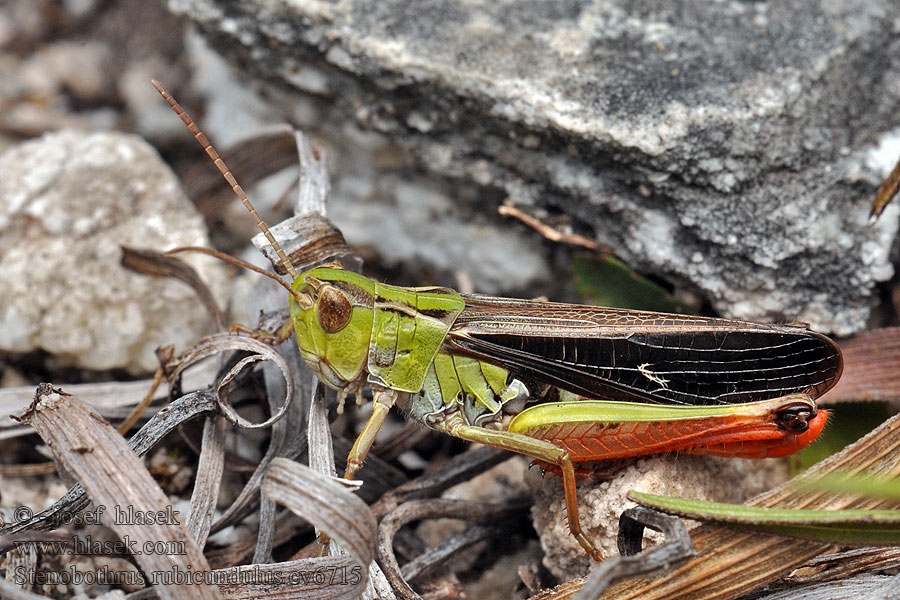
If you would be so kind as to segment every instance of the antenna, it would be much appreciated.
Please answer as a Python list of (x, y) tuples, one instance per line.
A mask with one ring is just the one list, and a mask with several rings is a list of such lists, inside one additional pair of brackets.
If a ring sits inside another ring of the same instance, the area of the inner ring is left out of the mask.
[(275, 250), (284, 268), (293, 279), (297, 278), (298, 274), (292, 263), (265, 223), (260, 216), (246, 194), (208, 139), (190, 117), (157, 80), (151, 80), (152, 84), (164, 99), (168, 103), (204, 149), (239, 199), (254, 219), (258, 227)]

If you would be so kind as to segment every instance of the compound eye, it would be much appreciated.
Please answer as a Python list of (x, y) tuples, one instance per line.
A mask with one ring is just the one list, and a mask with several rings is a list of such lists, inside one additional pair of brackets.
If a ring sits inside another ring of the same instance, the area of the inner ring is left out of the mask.
[(345, 327), (349, 322), (352, 315), (352, 306), (348, 297), (339, 289), (331, 285), (327, 285), (320, 289), (317, 301), (317, 315), (320, 326), (327, 333), (336, 333)]
[(807, 430), (809, 426), (809, 421), (813, 419), (816, 415), (816, 409), (806, 404), (795, 404), (782, 407), (776, 414), (776, 422), (781, 429), (794, 432), (801, 433)]

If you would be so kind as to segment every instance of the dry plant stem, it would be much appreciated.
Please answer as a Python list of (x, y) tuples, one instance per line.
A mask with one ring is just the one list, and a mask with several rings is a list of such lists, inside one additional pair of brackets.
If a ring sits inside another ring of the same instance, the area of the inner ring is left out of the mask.
[(874, 223), (886, 207), (892, 200), (900, 190), (900, 161), (898, 161), (890, 174), (877, 191), (870, 215), (870, 223)]
[(517, 219), (536, 230), (543, 236), (551, 241), (564, 243), (577, 246), (604, 253), (611, 254), (609, 250), (594, 240), (575, 234), (561, 232), (544, 223), (538, 219), (510, 205), (501, 205), (498, 209), (498, 213), (503, 216), (509, 216)]
[[(152, 384), (152, 380), (141, 380), (130, 382), (91, 383), (67, 385), (67, 389), (80, 398), (84, 398), (93, 409), (109, 420), (120, 420), (132, 410), (146, 395), (148, 387)], [(34, 392), (34, 385), (0, 389), (0, 440), (32, 434), (33, 429), (19, 425), (10, 416), (20, 414), (23, 406), (31, 402)], [(204, 363), (191, 370), (187, 377), (186, 385), (194, 389), (208, 384), (215, 374), (214, 367), (210, 364)], [(153, 400), (163, 400), (161, 396)]]
[(0, 475), (15, 477), (23, 477), (48, 474), (56, 472), (57, 467), (55, 462), (51, 462), (28, 464), (22, 464), (0, 465)]
[[(37, 388), (34, 403), (24, 416), (52, 449), (57, 460), (80, 481), (96, 506), (133, 508), (135, 514), (149, 514), (156, 511), (165, 511), (169, 500), (119, 434), (103, 419), (74, 398), (45, 383)], [(136, 540), (139, 546), (144, 543), (159, 543), (181, 548), (184, 554), (138, 553), (134, 557), (145, 574), (178, 571), (209, 571), (209, 566), (201, 551), (189, 536), (184, 524), (167, 522), (150, 524), (124, 523), (117, 519), (108, 525), (121, 537)], [(221, 597), (216, 587), (202, 582), (179, 585), (157, 585), (156, 592), (161, 598), (216, 599)]]
[(165, 375), (163, 367), (159, 367), (155, 372), (149, 388), (139, 404), (135, 407), (122, 423), (117, 426), (117, 431), (123, 435), (127, 433), (140, 418), (153, 401), (155, 395), (160, 385), (165, 379)]
[[(129, 414), (124, 421), (117, 426), (117, 431), (124, 435), (140, 418), (153, 401), (156, 392), (164, 379), (163, 368), (158, 368), (152, 380), (149, 388), (142, 399)], [(0, 474), (11, 476), (30, 476), (47, 474), (56, 472), (56, 462), (51, 462), (37, 464), (21, 465), (0, 465)]]
[[(617, 585), (601, 597), (607, 600), (728, 600), (742, 596), (778, 579), (815, 557), (823, 554), (833, 547), (825, 544), (736, 531), (722, 526), (703, 525), (691, 531), (692, 542), (701, 556), (691, 560), (661, 578), (632, 580)], [(855, 473), (864, 472), (889, 478), (900, 474), (900, 416), (892, 418), (860, 441), (814, 466), (797, 479), (810, 479), (836, 471)], [(897, 508), (898, 502), (797, 491), (788, 483), (748, 501), (750, 505), (828, 509), (858, 508), (862, 509)], [(558, 600), (570, 597), (584, 580), (579, 580), (565, 592), (552, 597)]]

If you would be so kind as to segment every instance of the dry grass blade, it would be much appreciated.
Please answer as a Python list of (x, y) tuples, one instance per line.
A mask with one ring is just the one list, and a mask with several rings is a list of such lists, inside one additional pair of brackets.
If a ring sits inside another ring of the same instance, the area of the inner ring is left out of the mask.
[(209, 566), (200, 549), (190, 537), (185, 526), (176, 519), (151, 519), (155, 522), (141, 523), (140, 515), (157, 515), (171, 513), (169, 501), (142, 463), (112, 426), (74, 397), (43, 383), (37, 389), (34, 402), (24, 416), (53, 451), (55, 457), (69, 473), (78, 479), (95, 505), (105, 507), (108, 515), (118, 511), (136, 516), (132, 519), (109, 519), (107, 525), (123, 539), (133, 540), (135, 548), (170, 548), (169, 554), (162, 551), (137, 551), (134, 558), (161, 598), (184, 598), (213, 599), (221, 597), (216, 587), (201, 581), (190, 581), (165, 585), (153, 579), (158, 575), (210, 571)]
[(300, 167), (298, 197), (295, 213), (300, 214), (315, 214), (325, 217), (327, 201), (330, 190), (330, 180), (324, 148), (312, 144), (307, 136), (298, 130), (294, 130), (294, 139), (299, 157)]
[(461, 519), (477, 523), (490, 523), (509, 517), (526, 509), (531, 503), (530, 499), (497, 503), (475, 502), (450, 499), (434, 499), (432, 500), (416, 500), (405, 502), (383, 518), (378, 528), (378, 541), (377, 550), (378, 562), (392, 586), (404, 600), (416, 600), (420, 598), (403, 577), (393, 549), (394, 536), (401, 527), (413, 521), (424, 519), (447, 518)]
[[(233, 172), (238, 173), (244, 185), (251, 186), (272, 174), (287, 168), (296, 166), (295, 142), (292, 129), (285, 126), (242, 140), (221, 152), (221, 159), (227, 163)], [(195, 200), (201, 213), (205, 215), (219, 215), (223, 206), (232, 199), (231, 189), (223, 188), (221, 174), (211, 166), (208, 158), (204, 156), (197, 160), (183, 181), (189, 197)]]
[[(271, 464), (262, 486), (263, 494), (320, 528), (326, 530), (353, 558), (361, 576), (358, 586), (353, 586), (353, 590), (342, 590), (338, 597), (357, 598), (366, 587), (368, 567), (372, 560), (376, 529), (375, 519), (367, 505), (337, 481), (322, 476), (306, 466), (284, 459), (274, 459)], [(341, 557), (327, 557), (318, 560), (325, 564)]]
[(184, 282), (196, 292), (219, 329), (225, 329), (221, 311), (212, 293), (193, 267), (178, 258), (155, 251), (122, 246), (121, 265), (125, 268), (144, 275), (159, 278), (174, 278)]
[(844, 370), (839, 382), (816, 403), (820, 404), (856, 401), (900, 401), (900, 379), (897, 375), (900, 370), (900, 327), (881, 329), (861, 334), (840, 343), (844, 359)]
[(211, 417), (206, 419), (203, 432), (202, 449), (198, 463), (196, 480), (191, 498), (189, 515), (187, 519), (188, 529), (192, 537), (200, 548), (204, 547), (209, 533), (213, 514), (215, 510), (224, 468), (226, 420), (220, 417)]
[(866, 575), (854, 578), (849, 578), (839, 582), (828, 583), (805, 586), (799, 589), (785, 590), (760, 597), (758, 600), (845, 600), (849, 598), (863, 598), (867, 600), (873, 600), (878, 597), (879, 590), (883, 590), (886, 584), (891, 583), (891, 577), (880, 575)]
[[(116, 421), (125, 418), (144, 397), (153, 381), (148, 379), (128, 382), (90, 383), (66, 385), (69, 392), (83, 400), (94, 410), (110, 421)], [(22, 408), (32, 401), (34, 393), (34, 386), (20, 386), (0, 389), (0, 440), (34, 433), (32, 428), (21, 425), (10, 417), (21, 414)], [(185, 387), (193, 389), (206, 385), (215, 375), (215, 366), (209, 363), (203, 363), (190, 371), (184, 382)], [(155, 400), (162, 400), (166, 394), (156, 396)]]
[[(340, 260), (345, 268), (357, 271), (361, 266), (361, 261), (348, 247), (341, 232), (325, 217), (325, 209), (330, 188), (330, 181), (324, 150), (312, 144), (301, 131), (294, 131), (296, 149), (300, 158), (299, 191), (293, 217), (269, 228), (296, 268), (302, 270), (327, 260)], [(270, 260), (278, 274), (286, 274), (285, 267), (263, 234), (257, 234), (251, 242)]]
[[(161, 410), (140, 430), (129, 440), (129, 446), (137, 456), (142, 456), (179, 425), (205, 413), (214, 413), (217, 408), (216, 400), (210, 393), (198, 392), (179, 398)], [(25, 531), (52, 530), (69, 521), (71, 516), (86, 506), (88, 502), (85, 491), (80, 484), (76, 484), (62, 498), (46, 509), (23, 521), (19, 521), (0, 526), (0, 535), (7, 535)]]
[[(318, 214), (305, 214), (292, 217), (270, 227), (270, 230), (279, 242), (295, 267), (299, 269), (305, 269), (328, 260), (337, 259), (348, 269), (353, 270), (354, 266), (361, 264), (346, 244), (342, 234), (325, 218)], [(276, 272), (283, 276), (288, 272), (280, 263), (273, 248), (261, 233), (252, 239), (254, 244), (272, 263)]]
[[(286, 361), (272, 346), (247, 336), (228, 333), (221, 333), (204, 338), (187, 351), (175, 359), (177, 365), (170, 376), (174, 380), (184, 371), (203, 359), (215, 354), (227, 351), (241, 351), (253, 353), (252, 355), (240, 360), (225, 376), (217, 387), (216, 393), (222, 413), (233, 425), (244, 428), (268, 428), (284, 416), (290, 405), (293, 398), (293, 386), (289, 368)], [(245, 367), (264, 360), (272, 361), (280, 370), (286, 383), (286, 397), (279, 409), (262, 423), (251, 423), (238, 414), (228, 403), (226, 396), (228, 385)]]
[(316, 380), (313, 386), (312, 400), (307, 425), (307, 433), (309, 452), (309, 465), (315, 472), (332, 477), (336, 476), (334, 451), (332, 443), (327, 411), (325, 401), (325, 394), (328, 393), (321, 381)]
[[(630, 580), (616, 586), (601, 597), (605, 600), (727, 600), (740, 597), (776, 580), (833, 547), (825, 544), (736, 531), (722, 526), (703, 525), (691, 531), (692, 542), (701, 555), (659, 578)], [(794, 481), (814, 478), (832, 472), (858, 473), (862, 471), (886, 477), (900, 475), (900, 415), (889, 420), (858, 442), (814, 466)], [(869, 509), (898, 507), (898, 502), (797, 491), (789, 482), (751, 500), (748, 504), (767, 507), (837, 509), (852, 508)], [(579, 580), (539, 597), (543, 600), (571, 598), (584, 581)]]
[[(176, 380), (188, 369), (209, 356), (227, 351), (252, 352), (250, 356), (239, 360), (226, 374), (218, 384), (216, 390), (218, 408), (226, 419), (235, 426), (252, 429), (271, 427), (286, 415), (291, 407), (294, 395), (294, 384), (290, 369), (285, 359), (271, 346), (248, 336), (229, 333), (221, 333), (202, 339), (190, 349), (174, 359), (171, 379)], [(244, 368), (262, 360), (269, 360), (281, 373), (284, 382), (285, 398), (279, 406), (271, 406), (276, 400), (270, 399), (271, 416), (261, 423), (251, 423), (237, 413), (227, 401), (227, 387)], [(216, 531), (235, 523), (253, 507), (258, 497), (257, 493), (269, 463), (277, 454), (279, 449), (270, 445), (266, 454), (256, 467), (253, 473), (236, 499), (216, 522), (211, 525), (209, 531)]]
[(900, 567), (900, 548), (878, 548), (873, 547), (846, 550), (842, 552), (820, 556), (806, 563), (803, 568), (785, 578), (783, 582), (790, 584), (797, 584), (819, 582), (834, 580), (842, 580), (863, 572)]

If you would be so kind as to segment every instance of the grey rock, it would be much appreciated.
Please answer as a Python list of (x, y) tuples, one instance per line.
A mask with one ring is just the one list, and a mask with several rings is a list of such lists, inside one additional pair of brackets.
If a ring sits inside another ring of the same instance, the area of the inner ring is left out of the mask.
[[(152, 147), (136, 136), (113, 133), (88, 133), (66, 130), (13, 146), (0, 157), (0, 350), (17, 353), (45, 350), (63, 363), (89, 369), (125, 369), (136, 374), (151, 371), (158, 365), (154, 352), (158, 346), (172, 344), (181, 350), (212, 329), (212, 322), (192, 290), (183, 283), (138, 275), (120, 267), (121, 245), (162, 250), (191, 245), (209, 245), (204, 223), (185, 196), (177, 179)], [(184, 259), (196, 266), (215, 295), (225, 297), (226, 276), (222, 265), (205, 257), (191, 256)]]
[[(565, 215), (638, 268), (700, 292), (723, 314), (761, 320), (786, 319), (806, 321), (823, 330), (845, 335), (866, 325), (876, 283), (890, 278), (889, 250), (897, 228), (897, 208), (872, 227), (866, 225), (868, 200), (883, 173), (872, 170), (868, 156), (881, 134), (900, 126), (900, 7), (896, 2), (855, 0), (800, 3), (586, 2), (328, 2), (169, 0), (171, 10), (189, 15), (216, 47), (278, 97), (293, 120), (340, 146), (355, 146), (347, 122), (385, 134), (433, 173), (480, 189), (501, 190), (512, 202), (539, 215), (545, 210)], [(428, 235), (437, 247), (418, 251), (430, 260), (447, 248), (444, 236)], [(479, 210), (492, 213), (497, 205), (484, 201)], [(393, 233), (378, 249), (389, 247), (398, 237)]]

